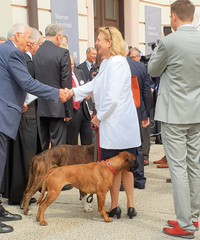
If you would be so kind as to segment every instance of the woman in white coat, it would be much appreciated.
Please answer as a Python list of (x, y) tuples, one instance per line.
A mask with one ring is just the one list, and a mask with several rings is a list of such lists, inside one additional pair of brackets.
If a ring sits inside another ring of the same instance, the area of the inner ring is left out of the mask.
[[(96, 45), (98, 52), (104, 59), (101, 64), (98, 75), (90, 82), (84, 85), (69, 91), (69, 97), (73, 96), (75, 101), (79, 101), (85, 98), (89, 95), (93, 95), (97, 112), (96, 116), (92, 120), (93, 125), (99, 126), (101, 155), (103, 160), (116, 156), (120, 151), (127, 151), (137, 155), (137, 151), (136, 148), (141, 145), (139, 127), (137, 114), (132, 95), (131, 88), (131, 77), (130, 68), (127, 62), (126, 57), (125, 43), (120, 32), (115, 27), (102, 27), (98, 29), (98, 36), (96, 41)], [(132, 172), (122, 171), (115, 175), (113, 185), (110, 191), (111, 195), (111, 206), (109, 211), (107, 212), (110, 217), (121, 218), (121, 210), (118, 205), (118, 201), (120, 185), (122, 180), (124, 186), (127, 198), (127, 213), (130, 219), (137, 214), (134, 207), (133, 192), (133, 176)]]

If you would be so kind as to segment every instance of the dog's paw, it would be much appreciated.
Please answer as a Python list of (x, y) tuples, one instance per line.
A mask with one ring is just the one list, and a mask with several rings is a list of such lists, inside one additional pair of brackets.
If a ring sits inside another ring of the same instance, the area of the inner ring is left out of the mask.
[(89, 213), (93, 211), (93, 204), (92, 203), (88, 203), (87, 200), (87, 195), (85, 196), (81, 199), (81, 201), (85, 212)]

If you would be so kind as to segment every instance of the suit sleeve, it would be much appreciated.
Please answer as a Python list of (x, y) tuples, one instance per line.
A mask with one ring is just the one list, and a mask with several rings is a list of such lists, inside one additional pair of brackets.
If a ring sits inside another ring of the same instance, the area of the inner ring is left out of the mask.
[[(62, 88), (66, 88), (71, 89), (72, 87), (72, 79), (71, 64), (69, 55), (69, 51), (67, 50), (66, 50), (61, 60), (61, 84)], [(66, 118), (67, 117), (72, 117), (73, 114), (73, 110), (72, 99), (71, 99), (64, 103), (65, 109)]]
[(167, 53), (166, 48), (162, 40), (160, 40), (157, 47), (154, 50), (148, 63), (148, 71), (151, 77), (157, 77), (161, 76), (163, 72), (164, 72), (167, 67)]
[(8, 66), (8, 70), (19, 86), (26, 92), (30, 93), (47, 100), (51, 100), (55, 102), (58, 102), (59, 98), (59, 90), (41, 83), (37, 80), (32, 78), (28, 71), (24, 61), (25, 61), (23, 54), (18, 50), (16, 48), (16, 51), (12, 52), (9, 57)]

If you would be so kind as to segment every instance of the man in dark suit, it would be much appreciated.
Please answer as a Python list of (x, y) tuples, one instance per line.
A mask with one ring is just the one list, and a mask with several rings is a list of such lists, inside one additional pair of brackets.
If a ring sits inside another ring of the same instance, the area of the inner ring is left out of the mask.
[(79, 64), (77, 68), (82, 70), (84, 74), (84, 80), (86, 81), (90, 81), (93, 80), (89, 78), (89, 74), (92, 67), (94, 63), (96, 63), (97, 52), (95, 48), (91, 47), (88, 47), (86, 51), (86, 60), (82, 63), (80, 65)]
[[(64, 89), (58, 89), (47, 86), (32, 78), (28, 71), (23, 54), (30, 43), (31, 30), (28, 26), (21, 24), (15, 24), (8, 34), (8, 41), (0, 45), (0, 76), (1, 74), (0, 83), (1, 86), (0, 91), (0, 158), (0, 184), (1, 186), (6, 160), (8, 142), (10, 138), (15, 139), (16, 137), (21, 117), (23, 103), (24, 103), (27, 92), (46, 99), (56, 102), (60, 99), (63, 103), (68, 99)], [(3, 221), (18, 220), (22, 219), (20, 215), (10, 213), (4, 209), (0, 200), (0, 233), (5, 233), (13, 231), (12, 227), (1, 222)]]
[[(91, 128), (91, 118), (87, 101), (83, 100), (82, 102), (74, 102), (73, 100), (73, 117), (69, 124), (67, 126), (67, 139), (66, 144), (77, 145), (78, 143), (78, 135), (80, 134), (81, 145), (87, 145), (92, 144), (93, 140), (93, 136)], [(72, 87), (76, 87), (85, 83), (83, 79), (83, 71), (74, 67), (74, 59), (71, 57), (72, 79)]]
[[(8, 205), (19, 205), (22, 199), (23, 193), (26, 187), (28, 180), (29, 171), (29, 167), (32, 157), (40, 152), (38, 132), (37, 123), (37, 113), (36, 115), (37, 107), (37, 99), (26, 105), (31, 95), (27, 94), (25, 102), (23, 106), (23, 111), (17, 136), (15, 141), (10, 139), (9, 148), (9, 153), (7, 158), (5, 179), (4, 189), (2, 189), (3, 197), (8, 198)], [(24, 55), (28, 70), (32, 77), (35, 78), (35, 74), (34, 65), (32, 59), (39, 47), (43, 41), (42, 37), (37, 29), (31, 28), (31, 41), (28, 47), (27, 46), (27, 51)], [(36, 198), (32, 198), (30, 203), (36, 202)]]
[[(71, 70), (69, 52), (68, 50), (60, 47), (59, 46), (62, 40), (64, 34), (64, 30), (62, 26), (58, 24), (51, 24), (46, 27), (45, 31), (46, 39), (37, 52), (34, 58), (35, 71), (35, 75), (37, 79), (43, 83), (58, 88), (72, 88), (71, 75)], [(57, 146), (62, 144), (66, 144), (66, 138), (67, 132), (65, 121), (67, 121), (71, 118), (73, 113), (72, 100), (71, 100), (64, 104), (62, 103), (56, 104), (52, 102), (47, 101), (43, 99), (39, 98), (38, 101), (38, 106), (37, 110), (39, 119), (39, 133), (41, 141), (42, 150), (48, 150), (50, 143), (52, 147)]]
[[(148, 131), (147, 127), (148, 127), (150, 120), (149, 121), (150, 113), (151, 108), (152, 110), (153, 104), (153, 100), (150, 87), (150, 78), (148, 75), (146, 67), (143, 63), (139, 61), (140, 57), (140, 56), (135, 55), (134, 57), (139, 57), (138, 58), (138, 60), (130, 58), (128, 55), (127, 60), (128, 61), (131, 71), (131, 76), (137, 76), (140, 92), (140, 107), (137, 108), (138, 116), (140, 124), (141, 134), (141, 139), (144, 140), (144, 135), (147, 135), (148, 135), (148, 132), (142, 135), (142, 130), (146, 130)], [(142, 146), (138, 148), (138, 168), (134, 173), (134, 185), (136, 188), (143, 189), (145, 188), (146, 179), (144, 175), (144, 166), (143, 151)], [(148, 140), (148, 136), (146, 138), (146, 150), (147, 154), (148, 154), (150, 147), (150, 134)], [(130, 56), (132, 56), (133, 57), (133, 52), (130, 52)], [(138, 49), (138, 54), (140, 54), (139, 51)]]

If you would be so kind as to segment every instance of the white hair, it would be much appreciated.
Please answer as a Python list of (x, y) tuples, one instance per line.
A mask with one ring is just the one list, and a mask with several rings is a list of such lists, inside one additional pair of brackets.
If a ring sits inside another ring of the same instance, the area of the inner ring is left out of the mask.
[(9, 32), (8, 31), (7, 37), (10, 38), (14, 36), (17, 32), (24, 33), (26, 28), (28, 27), (28, 25), (21, 23), (17, 23), (15, 24), (14, 24)]
[(38, 30), (34, 28), (31, 28), (31, 39), (34, 41), (32, 42), (36, 44), (37, 43), (38, 43), (39, 40), (42, 36)]

